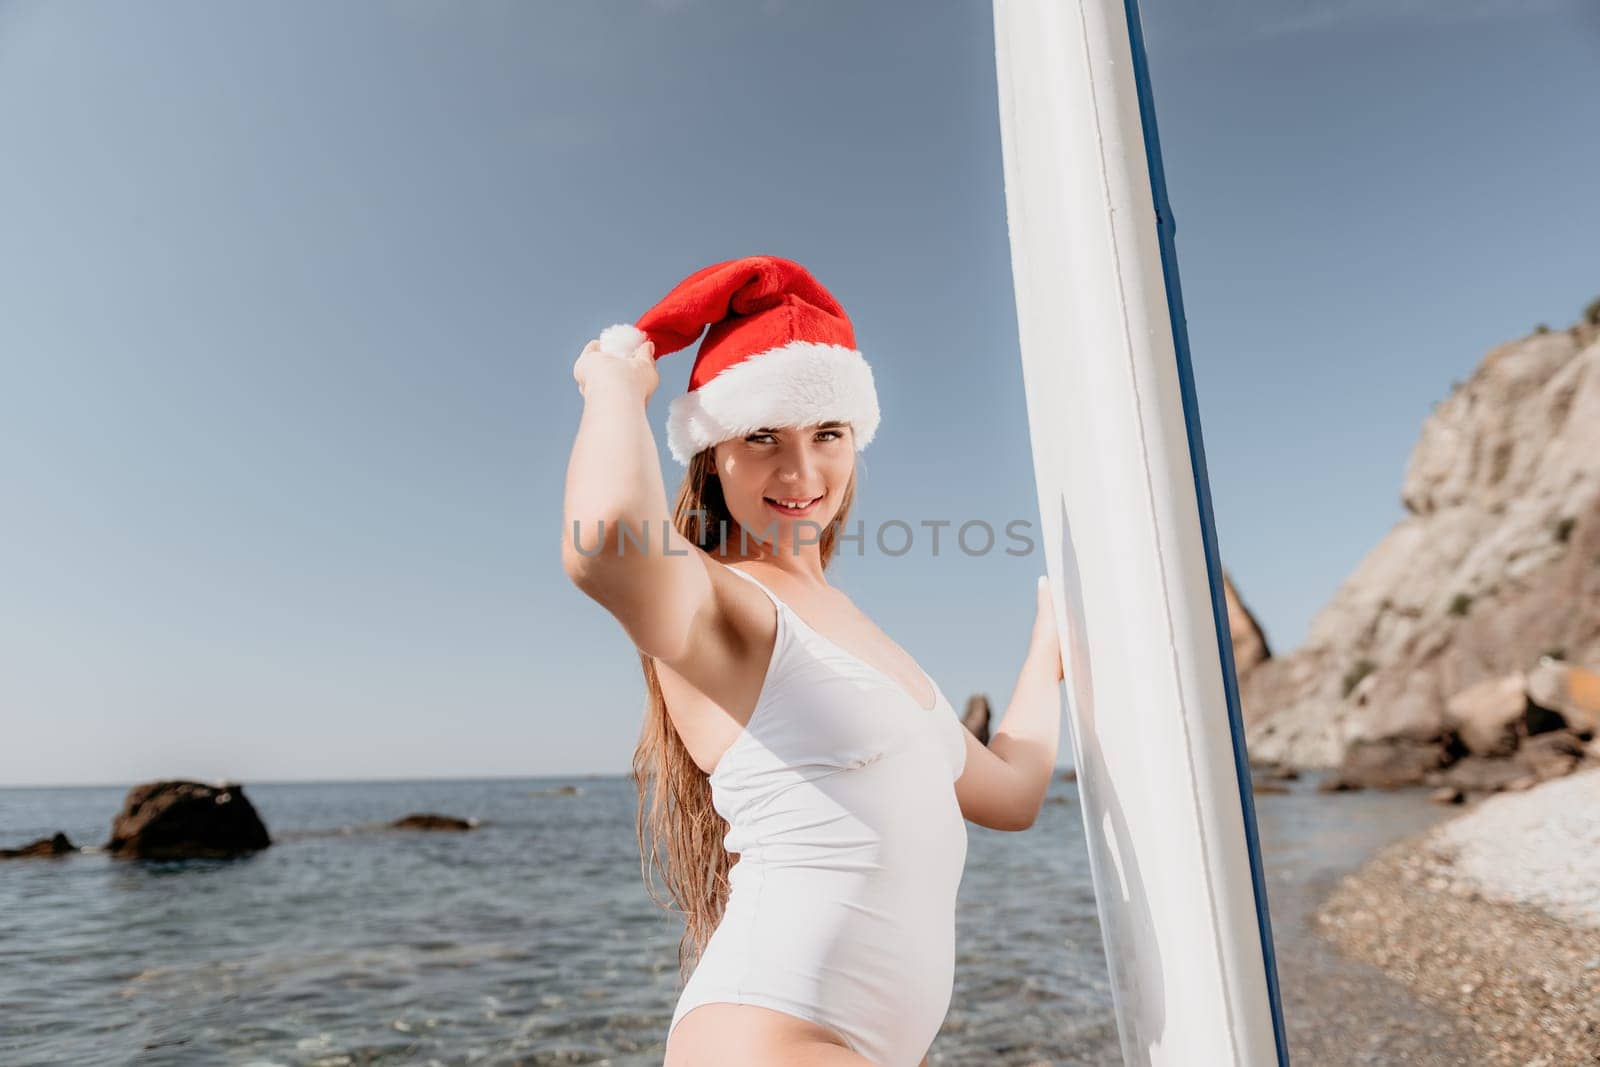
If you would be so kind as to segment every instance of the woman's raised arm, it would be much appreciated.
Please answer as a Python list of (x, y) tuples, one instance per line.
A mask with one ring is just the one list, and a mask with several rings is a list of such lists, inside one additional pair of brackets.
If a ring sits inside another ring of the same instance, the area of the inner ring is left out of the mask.
[(574, 365), (574, 376), (584, 397), (584, 407), (568, 467), (564, 498), (562, 553), (564, 570), (575, 585), (615, 616), (639, 649), (670, 664), (682, 658), (696, 635), (715, 625), (714, 614), (719, 611), (704, 553), (676, 531), (671, 520), (658, 453), (645, 408), (660, 379), (654, 364), (654, 346), (646, 340), (629, 356), (614, 355), (592, 340)]

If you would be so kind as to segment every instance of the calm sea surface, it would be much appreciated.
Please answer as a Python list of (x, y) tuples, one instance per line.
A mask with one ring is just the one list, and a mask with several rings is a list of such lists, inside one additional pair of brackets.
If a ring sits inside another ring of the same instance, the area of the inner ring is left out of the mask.
[[(235, 861), (133, 862), (93, 854), (0, 863), (0, 1064), (613, 1064), (659, 1064), (676, 993), (677, 919), (657, 909), (644, 890), (634, 835), (635, 796), (629, 781), (619, 778), (244, 785), (277, 843), (259, 855)], [(969, 824), (969, 859), (962, 885), (955, 998), (929, 1064), (1110, 1064), (1121, 1063), (1074, 785), (1058, 781), (1040, 819), (1027, 833), (995, 833)], [(1291, 794), (1256, 797), (1282, 965), (1321, 967), (1305, 944), (1304, 918), (1310, 899), (1379, 844), (1425, 826), (1442, 814), (1413, 793), (1319, 796), (1302, 780)], [(0, 848), (64, 831), (79, 845), (103, 844), (125, 788), (0, 789)], [(417, 810), (479, 818), (484, 825), (470, 833), (388, 832), (366, 828)], [(1285, 981), (1286, 1017), (1295, 1017), (1290, 988), (1315, 990), (1315, 983)]]

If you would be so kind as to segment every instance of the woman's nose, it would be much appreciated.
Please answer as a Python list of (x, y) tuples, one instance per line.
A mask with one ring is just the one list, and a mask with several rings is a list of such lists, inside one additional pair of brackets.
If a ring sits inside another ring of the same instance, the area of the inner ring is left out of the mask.
[(780, 480), (788, 482), (802, 482), (808, 479), (816, 466), (816, 460), (807, 447), (803, 445), (786, 453), (780, 472)]

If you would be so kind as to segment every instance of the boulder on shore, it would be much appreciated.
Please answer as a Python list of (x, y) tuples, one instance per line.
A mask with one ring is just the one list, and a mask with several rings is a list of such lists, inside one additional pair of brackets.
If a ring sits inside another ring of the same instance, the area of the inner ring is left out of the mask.
[(0, 849), (0, 859), (47, 857), (54, 857), (77, 852), (77, 848), (64, 833), (57, 833), (52, 837), (38, 839), (17, 849)]
[(1529, 708), (1526, 676), (1519, 671), (1502, 676), (1483, 680), (1451, 696), (1446, 702), (1446, 725), (1455, 732), (1470, 754), (1489, 757), (1509, 755), (1517, 749), (1518, 724), (1526, 718)]
[(1394, 736), (1362, 737), (1350, 743), (1342, 766), (1321, 787), (1324, 792), (1419, 785), (1476, 792), (1516, 791), (1596, 763), (1600, 753), (1585, 715), (1591, 699), (1586, 689), (1589, 672), (1547, 659), (1531, 672), (1516, 672), (1477, 683), (1449, 697), (1441, 728), (1433, 737)]
[(1352, 743), (1340, 768), (1332, 775), (1319, 784), (1318, 791), (1323, 793), (1372, 788), (1391, 790), (1420, 783), (1433, 772), (1437, 772), (1449, 763), (1449, 753), (1442, 742), (1423, 742), (1399, 738), (1378, 740), (1362, 740)]
[(187, 780), (160, 780), (131, 788), (118, 815), (114, 819), (111, 838), (104, 847), (112, 856), (147, 859), (231, 858), (264, 849), (272, 844), (267, 829), (240, 786), (229, 782), (213, 785)]
[(1464, 791), (1490, 793), (1518, 788), (1525, 779), (1532, 781), (1532, 774), (1526, 766), (1513, 759), (1469, 755), (1452, 764), (1445, 770), (1424, 775), (1418, 784), (1436, 787), (1453, 787)]
[(1274, 762), (1260, 762), (1252, 760), (1250, 764), (1250, 769), (1254, 778), (1265, 781), (1288, 781), (1297, 780), (1300, 775), (1298, 769), (1290, 765)]
[(1528, 674), (1528, 693), (1530, 701), (1561, 716), (1566, 725), (1581, 736), (1593, 737), (1600, 733), (1600, 674), (1547, 656)]
[(1523, 740), (1514, 757), (1539, 782), (1573, 773), (1586, 756), (1586, 747), (1581, 737), (1570, 729), (1558, 729), (1537, 734)]

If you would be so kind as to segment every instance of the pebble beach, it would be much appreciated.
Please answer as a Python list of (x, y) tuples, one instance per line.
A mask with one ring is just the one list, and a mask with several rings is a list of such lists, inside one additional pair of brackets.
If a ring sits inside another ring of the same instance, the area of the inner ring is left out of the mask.
[(1375, 967), (1405, 985), (1421, 1002), (1463, 1020), (1475, 1045), (1471, 1063), (1525, 1067), (1600, 1064), (1600, 769), (1546, 782), (1527, 791), (1492, 795), (1448, 821), (1387, 847), (1336, 886), (1315, 917), (1321, 934), (1341, 953)]

